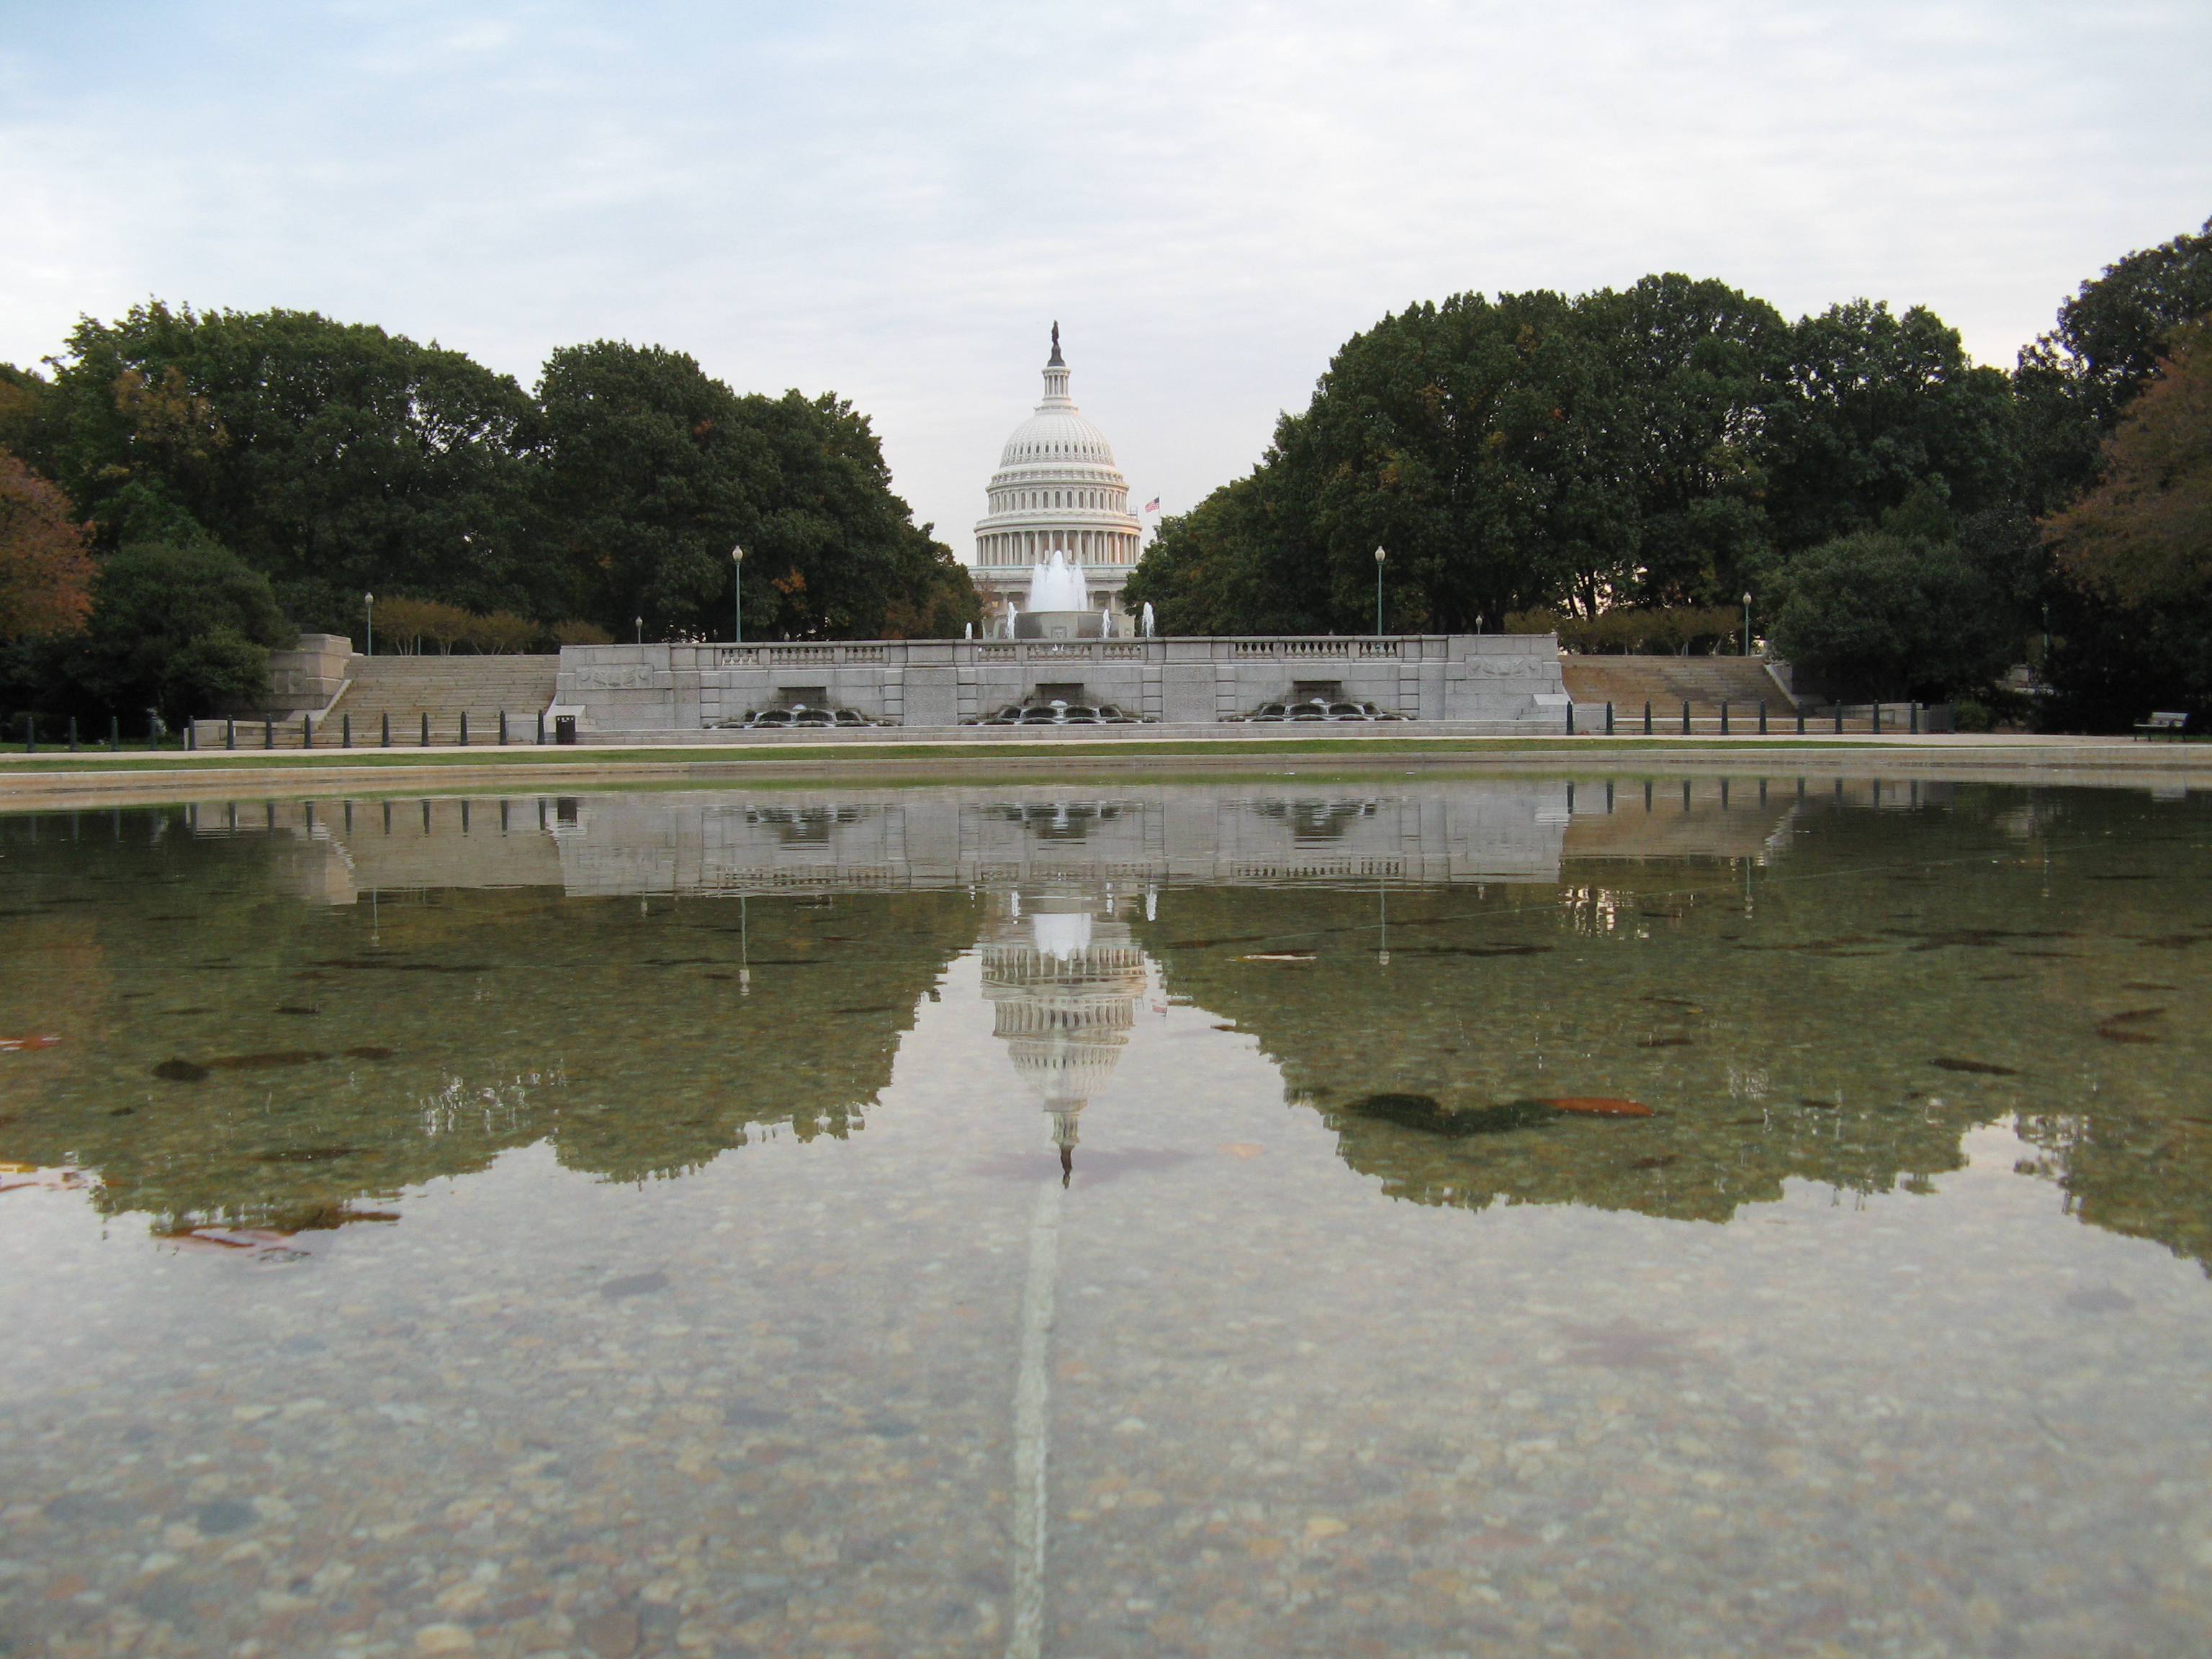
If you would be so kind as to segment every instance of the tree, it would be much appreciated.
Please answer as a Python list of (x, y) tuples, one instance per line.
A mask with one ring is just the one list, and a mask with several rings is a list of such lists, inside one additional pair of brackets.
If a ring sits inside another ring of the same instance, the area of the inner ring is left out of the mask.
[(35, 459), (88, 509), (102, 544), (213, 537), (264, 573), (304, 625), (346, 629), (364, 589), (400, 587), (477, 607), (542, 608), (532, 548), (527, 450), (533, 410), (520, 386), (456, 352), (301, 311), (198, 313), (153, 301), (109, 324), (85, 318), (73, 331), (52, 385), (38, 400)]
[(1285, 416), (1254, 475), (1210, 499), (1171, 533), (1165, 526), (1129, 583), (1131, 599), (1172, 602), (1170, 625), (1219, 631), (1358, 629), (1372, 625), (1376, 546), (1389, 552), (1382, 571), (1389, 626), (1444, 631), (1474, 629), (1576, 588), (1588, 600), (1626, 575), (1635, 549), (1629, 434), (1611, 398), (1610, 373), (1563, 296), (1540, 292), (1517, 295), (1460, 295), (1389, 317), (1339, 349), (1304, 414)]
[(1571, 299), (1555, 294), (1461, 295), (1389, 317), (1338, 351), (1304, 412), (1284, 417), (1257, 469), (1156, 537), (1126, 590), (1175, 629), (1363, 629), (1372, 614), (1375, 546), (1382, 545), (1389, 624), (1445, 630), (1496, 628), (1505, 615), (1546, 607), (1588, 619), (1614, 607), (1708, 609), (1733, 604), (1747, 585), (1769, 586), (1790, 554), (1878, 521), (1920, 489), (1941, 489), (1963, 515), (2009, 505), (2015, 464), (2006, 376), (1969, 363), (1954, 331), (1922, 307), (1899, 315), (1863, 301), (1788, 325), (1771, 306), (1719, 283), (1668, 274)]
[(2126, 605), (2199, 594), (2212, 587), (2212, 321), (2179, 328), (2172, 337), (2172, 356), (2161, 365), (2104, 448), (2101, 483), (2050, 523), (2049, 530), (2064, 577)]
[(4, 449), (0, 449), (0, 642), (29, 636), (76, 632), (91, 611), (94, 568), (86, 527), (76, 521), (66, 497)]
[(2060, 306), (2056, 327), (2021, 352), (2014, 379), (2022, 437), (2027, 505), (2037, 517), (2053, 514), (2096, 483), (2101, 446), (2145, 384), (2178, 326), (2212, 313), (2212, 219), (2202, 230), (2118, 259)]
[(778, 638), (878, 637), (893, 629), (951, 635), (981, 612), (965, 571), (890, 489), (889, 471), (867, 419), (833, 396), (739, 397), (681, 352), (603, 341), (555, 351), (542, 377), (544, 500), (560, 547), (565, 615), (585, 617), (623, 637), (639, 616), (655, 634), (720, 637), (732, 611), (732, 548), (743, 544), (744, 612), (748, 630)]
[(153, 706), (173, 721), (260, 697), (268, 684), (268, 649), (289, 643), (295, 634), (276, 605), (267, 578), (216, 543), (205, 540), (187, 544), (141, 544), (128, 546), (106, 561), (100, 573), (94, 606), (86, 633), (65, 642), (56, 665), (80, 704), (118, 713)]
[(1838, 697), (1942, 700), (1990, 685), (2014, 660), (2020, 640), (2018, 623), (1997, 587), (1954, 538), (1922, 534), (1911, 512), (1899, 512), (1882, 529), (1857, 531), (1805, 551), (1790, 562), (1770, 625), (1771, 639), (1800, 672)]
[(1759, 448), (1767, 477), (1767, 510), (1776, 548), (1784, 556), (1872, 526), (1918, 491), (1934, 488), (1957, 514), (1972, 514), (2008, 504), (2014, 498), (2018, 461), (2008, 379), (2000, 370), (1972, 365), (1956, 333), (1923, 307), (1893, 316), (1886, 305), (1859, 300), (1802, 319), (1790, 331), (1787, 387), (1766, 409)]
[(2212, 322), (2179, 328), (2170, 337), (2172, 351), (2101, 452), (2101, 483), (2046, 526), (2062, 580), (2053, 606), (2060, 639), (2048, 669), (2061, 720), (2095, 727), (2123, 727), (2154, 708), (2212, 711)]

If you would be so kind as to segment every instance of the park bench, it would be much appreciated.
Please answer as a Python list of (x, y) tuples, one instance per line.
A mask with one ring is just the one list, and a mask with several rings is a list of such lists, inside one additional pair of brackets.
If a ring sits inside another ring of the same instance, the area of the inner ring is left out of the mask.
[(2185, 711), (2158, 711), (2151, 714), (2147, 720), (2135, 724), (2135, 731), (2148, 738), (2165, 734), (2179, 739), (2183, 734), (2190, 715)]

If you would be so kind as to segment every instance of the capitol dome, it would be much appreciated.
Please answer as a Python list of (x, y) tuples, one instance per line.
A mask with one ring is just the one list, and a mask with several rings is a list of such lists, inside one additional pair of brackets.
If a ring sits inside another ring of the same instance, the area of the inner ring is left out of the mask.
[(1116, 610), (1120, 589), (1138, 554), (1142, 523), (1129, 509), (1128, 488), (1104, 433), (1082, 415), (1069, 396), (1070, 372), (1061, 355), (1057, 324), (1054, 325), (1051, 356), (1043, 371), (1045, 397), (1034, 413), (1011, 433), (988, 489), (988, 514), (975, 526), (976, 551), (970, 572), (990, 611), (1001, 613), (1026, 592), (1031, 568), (1057, 550), (1082, 572), (1091, 609)]

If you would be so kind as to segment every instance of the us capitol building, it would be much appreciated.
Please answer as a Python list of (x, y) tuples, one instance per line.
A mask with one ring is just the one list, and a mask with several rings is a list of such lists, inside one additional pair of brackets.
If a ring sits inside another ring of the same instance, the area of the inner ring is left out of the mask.
[(1127, 486), (1104, 434), (1082, 415), (1069, 395), (1070, 371), (1063, 358), (1055, 322), (1049, 359), (1043, 370), (1044, 400), (1008, 438), (988, 492), (989, 513), (975, 525), (975, 556), (970, 574), (994, 621), (1025, 600), (1033, 568), (1059, 550), (1083, 577), (1090, 608), (1120, 614), (1120, 590), (1139, 555), (1142, 521), (1129, 510)]

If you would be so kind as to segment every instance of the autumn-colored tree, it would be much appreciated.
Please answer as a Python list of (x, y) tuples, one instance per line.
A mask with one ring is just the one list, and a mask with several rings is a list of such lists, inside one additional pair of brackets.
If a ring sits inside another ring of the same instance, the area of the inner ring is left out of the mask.
[(473, 625), (462, 639), (480, 653), (489, 654), (525, 653), (545, 633), (543, 625), (507, 611), (495, 611), (472, 619)]
[(95, 568), (88, 550), (88, 530), (76, 520), (68, 499), (58, 488), (37, 476), (6, 450), (0, 450), (0, 641), (35, 635), (64, 634), (79, 629), (90, 612)]
[(2127, 605), (2200, 595), (2212, 586), (2212, 319), (2179, 329), (2170, 341), (2170, 353), (2106, 447), (2102, 483), (2052, 520), (2050, 528), (2063, 573), (2072, 580)]
[(450, 653), (451, 644), (468, 619), (468, 612), (444, 602), (394, 596), (380, 600), (377, 616), (386, 637), (403, 645), (407, 653), (415, 653), (427, 637)]

